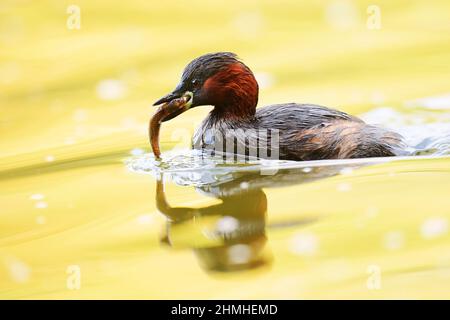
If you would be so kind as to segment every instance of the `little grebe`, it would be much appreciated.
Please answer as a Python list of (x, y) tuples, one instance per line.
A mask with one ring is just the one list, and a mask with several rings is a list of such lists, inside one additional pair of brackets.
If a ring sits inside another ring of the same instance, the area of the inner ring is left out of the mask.
[(278, 159), (295, 160), (307, 160), (394, 156), (402, 153), (404, 146), (401, 135), (376, 126), (369, 125), (360, 119), (340, 111), (317, 105), (291, 103), (271, 105), (256, 109), (258, 98), (258, 84), (251, 70), (231, 52), (221, 52), (202, 55), (188, 64), (183, 73), (180, 82), (174, 91), (157, 101), (154, 105), (165, 103), (189, 94), (190, 98), (188, 106), (177, 110), (166, 117), (161, 121), (167, 121), (177, 116), (190, 108), (203, 105), (215, 106), (194, 135), (194, 145), (205, 147), (209, 142), (204, 141), (206, 132), (220, 132), (228, 136), (230, 132), (237, 132), (234, 137), (238, 142), (259, 138), (242, 132), (257, 130), (278, 130)]

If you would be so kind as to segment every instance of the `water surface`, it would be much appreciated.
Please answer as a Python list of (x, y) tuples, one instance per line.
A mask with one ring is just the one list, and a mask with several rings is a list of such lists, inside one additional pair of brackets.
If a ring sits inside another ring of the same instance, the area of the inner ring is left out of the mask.
[[(281, 6), (273, 0), (241, 3), (190, 1), (189, 6), (180, 6), (178, 2), (130, 1), (125, 2), (77, 1), (81, 11), (81, 30), (69, 30), (66, 26), (66, 4), (60, 1), (2, 1), (0, 8), (0, 221), (0, 299), (159, 298), (450, 298), (450, 172), (449, 143), (450, 113), (450, 30), (448, 1), (376, 1), (382, 11), (382, 26), (378, 31), (366, 27), (367, 9), (372, 1), (297, 1)], [(188, 149), (193, 130), (211, 108), (196, 108), (163, 125), (161, 136), (163, 162), (155, 162), (149, 151), (146, 133), (148, 119), (154, 111), (150, 104), (175, 86), (183, 66), (197, 55), (220, 50), (236, 51), (254, 71), (260, 84), (260, 105), (288, 102), (313, 103), (338, 108), (403, 133), (410, 147), (405, 158), (308, 162), (259, 162), (222, 164), (211, 158), (200, 159)], [(261, 174), (261, 169), (276, 169), (276, 174)]]

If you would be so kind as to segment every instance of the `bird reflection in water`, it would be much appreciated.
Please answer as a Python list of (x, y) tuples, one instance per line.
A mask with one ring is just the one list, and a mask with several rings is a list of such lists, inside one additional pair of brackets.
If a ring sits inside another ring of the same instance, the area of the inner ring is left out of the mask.
[[(183, 238), (182, 233), (188, 232), (191, 242), (187, 245), (192, 247), (201, 264), (206, 270), (217, 271), (230, 271), (254, 268), (271, 262), (270, 255), (265, 248), (267, 240), (265, 231), (267, 208), (267, 199), (265, 193), (260, 189), (244, 191), (227, 195), (219, 194), (212, 194), (223, 202), (222, 203), (200, 208), (178, 207), (171, 207), (167, 202), (162, 181), (157, 181), (157, 188), (156, 197), (158, 210), (168, 218), (166, 233), (162, 241), (172, 246), (176, 246), (175, 239)], [(178, 238), (176, 232), (181, 234)]]
[(164, 187), (164, 176), (156, 181), (156, 202), (158, 210), (167, 218), (165, 235), (161, 238), (161, 242), (175, 249), (180, 248), (193, 250), (203, 268), (208, 271), (226, 272), (253, 269), (271, 264), (273, 258), (267, 244), (268, 240), (266, 230), (313, 223), (318, 217), (299, 211), (301, 218), (280, 223), (267, 225), (267, 197), (262, 188), (271, 187), (279, 187), (300, 184), (314, 180), (335, 175), (345, 167), (341, 165), (320, 167), (279, 170), (275, 175), (262, 175), (258, 172), (239, 172), (233, 179), (196, 186), (196, 190), (201, 193), (219, 199), (221, 203), (199, 208), (183, 207), (172, 207), (168, 202)]

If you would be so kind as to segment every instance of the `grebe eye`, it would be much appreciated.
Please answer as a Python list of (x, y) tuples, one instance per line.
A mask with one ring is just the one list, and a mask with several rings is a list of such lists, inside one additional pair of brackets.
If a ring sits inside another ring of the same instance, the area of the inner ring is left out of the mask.
[(199, 83), (199, 80), (197, 79), (193, 79), (191, 82), (194, 87), (198, 87)]

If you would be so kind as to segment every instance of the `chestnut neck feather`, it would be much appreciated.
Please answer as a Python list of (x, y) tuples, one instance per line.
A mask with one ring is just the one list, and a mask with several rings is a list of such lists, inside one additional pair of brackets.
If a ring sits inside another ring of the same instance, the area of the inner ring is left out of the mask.
[(212, 76), (205, 82), (204, 87), (207, 91), (208, 97), (215, 109), (211, 112), (211, 116), (216, 119), (227, 119), (242, 120), (252, 118), (255, 113), (258, 100), (258, 84), (253, 74), (250, 69), (240, 62), (237, 62), (229, 65), (224, 69)]

